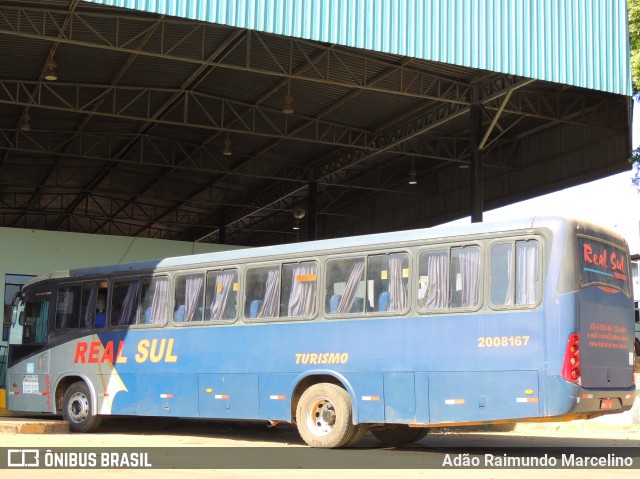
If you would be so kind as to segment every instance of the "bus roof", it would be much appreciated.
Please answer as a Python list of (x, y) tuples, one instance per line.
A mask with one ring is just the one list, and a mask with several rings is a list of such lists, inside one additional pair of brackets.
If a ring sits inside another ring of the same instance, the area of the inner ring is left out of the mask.
[(325, 250), (358, 246), (372, 246), (400, 242), (469, 236), (502, 231), (513, 231), (545, 226), (555, 231), (572, 220), (560, 217), (530, 217), (502, 222), (478, 223), (417, 229), (337, 238), (254, 248), (240, 249), (143, 261), (123, 264), (99, 266), (57, 271), (41, 275), (31, 280), (28, 284), (46, 279), (57, 278), (100, 275), (104, 274), (186, 266), (202, 263), (274, 257), (293, 254), (305, 254)]

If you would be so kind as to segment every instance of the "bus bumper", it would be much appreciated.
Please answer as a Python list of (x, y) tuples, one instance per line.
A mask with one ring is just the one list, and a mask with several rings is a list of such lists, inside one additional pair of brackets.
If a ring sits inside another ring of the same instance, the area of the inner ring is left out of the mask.
[[(578, 385), (568, 382), (561, 378), (554, 378), (550, 383), (549, 397), (557, 400), (547, 402), (547, 410), (544, 416), (585, 415), (597, 415), (617, 413), (630, 410), (633, 405), (636, 394), (636, 386), (624, 389), (585, 389)], [(565, 398), (558, 401), (557, 398)]]

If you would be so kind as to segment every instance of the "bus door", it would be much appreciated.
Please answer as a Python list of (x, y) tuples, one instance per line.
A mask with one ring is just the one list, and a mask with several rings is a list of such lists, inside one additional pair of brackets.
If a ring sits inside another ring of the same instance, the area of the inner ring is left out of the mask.
[(49, 349), (44, 346), (47, 339), (48, 301), (36, 300), (23, 300), (18, 295), (13, 308), (12, 327), (9, 342), (7, 389), (7, 405), (10, 410), (30, 412), (50, 412), (52, 409), (50, 375), (50, 356)]
[(597, 238), (578, 235), (578, 243), (580, 274), (580, 287), (578, 298), (581, 381), (583, 387), (589, 389), (631, 388), (632, 384), (632, 371), (634, 359), (634, 338), (635, 332), (633, 302), (631, 291), (628, 252), (623, 246), (616, 245), (612, 239)]

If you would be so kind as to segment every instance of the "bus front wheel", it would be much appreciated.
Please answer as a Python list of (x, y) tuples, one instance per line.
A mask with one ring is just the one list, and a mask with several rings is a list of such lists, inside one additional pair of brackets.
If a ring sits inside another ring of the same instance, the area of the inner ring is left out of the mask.
[(303, 440), (311, 447), (330, 448), (336, 448), (354, 444), (362, 438), (367, 430), (365, 425), (354, 425), (352, 421), (353, 417), (350, 397), (346, 390), (334, 384), (326, 383), (320, 383), (309, 387), (301, 396), (296, 409), (296, 421), (298, 430)]
[(96, 429), (102, 421), (102, 417), (92, 413), (92, 404), (91, 395), (88, 386), (83, 382), (79, 381), (72, 384), (67, 390), (64, 395), (62, 412), (63, 418), (67, 421), (72, 432), (90, 432)]

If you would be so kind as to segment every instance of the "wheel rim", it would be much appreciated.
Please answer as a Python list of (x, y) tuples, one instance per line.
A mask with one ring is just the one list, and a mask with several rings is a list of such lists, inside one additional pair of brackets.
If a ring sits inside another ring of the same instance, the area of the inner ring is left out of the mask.
[(329, 399), (322, 397), (313, 401), (309, 408), (306, 420), (309, 429), (315, 436), (324, 436), (328, 435), (333, 431), (337, 417), (335, 407)]
[(88, 417), (89, 413), (89, 401), (86, 395), (80, 392), (75, 392), (71, 397), (68, 404), (67, 410), (69, 417), (72, 421), (76, 423), (80, 423), (84, 421)]

